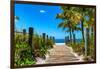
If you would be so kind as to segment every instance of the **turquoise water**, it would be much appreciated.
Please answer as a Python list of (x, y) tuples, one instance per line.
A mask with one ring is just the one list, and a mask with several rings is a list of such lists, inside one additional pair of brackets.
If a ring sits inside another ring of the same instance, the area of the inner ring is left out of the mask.
[(64, 43), (66, 41), (63, 39), (56, 39), (55, 42), (58, 43)]
[[(55, 39), (55, 43), (65, 43), (65, 39)], [(76, 42), (79, 42), (83, 39), (76, 39)]]

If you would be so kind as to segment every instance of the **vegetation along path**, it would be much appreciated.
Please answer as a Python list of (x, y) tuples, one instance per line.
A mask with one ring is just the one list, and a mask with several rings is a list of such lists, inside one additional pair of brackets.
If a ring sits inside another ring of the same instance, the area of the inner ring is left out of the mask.
[(46, 63), (62, 63), (73, 62), (77, 62), (81, 60), (82, 61), (79, 57), (75, 55), (75, 54), (70, 47), (69, 47), (65, 45), (54, 45), (54, 47), (51, 51), (50, 49), (50, 53), (48, 59), (47, 58)]

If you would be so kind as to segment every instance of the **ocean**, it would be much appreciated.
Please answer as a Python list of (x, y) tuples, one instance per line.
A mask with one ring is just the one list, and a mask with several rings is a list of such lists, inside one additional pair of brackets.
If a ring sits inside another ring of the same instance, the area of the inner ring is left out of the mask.
[[(65, 43), (65, 39), (55, 39), (55, 43)], [(76, 39), (76, 42), (79, 42), (83, 39)]]
[(55, 39), (55, 43), (64, 43), (66, 41), (63, 39)]

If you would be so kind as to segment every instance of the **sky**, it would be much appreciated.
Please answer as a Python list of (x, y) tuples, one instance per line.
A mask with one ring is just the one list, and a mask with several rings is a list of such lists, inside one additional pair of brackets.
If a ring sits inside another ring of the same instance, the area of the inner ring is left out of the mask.
[[(33, 5), (29, 4), (15, 4), (15, 15), (13, 16), (18, 16), (19, 18), (20, 19), (16, 21), (15, 19), (15, 28), (20, 31), (23, 29), (26, 29), (28, 32), (28, 28), (31, 27), (33, 27), (36, 33), (40, 34), (41, 35), (43, 33), (45, 33), (49, 35), (49, 36), (53, 36), (57, 39), (64, 39), (66, 35), (67, 36), (69, 35), (69, 33), (64, 33), (66, 32), (62, 31), (62, 29), (57, 27), (60, 22), (62, 22), (62, 20), (60, 19), (56, 19), (57, 12), (58, 13), (62, 12), (62, 10), (60, 8), (60, 6), (56, 6), (44, 5), (35, 5), (31, 4)], [(77, 39), (81, 39), (82, 37), (81, 32), (74, 32), (77, 33), (76, 37)]]

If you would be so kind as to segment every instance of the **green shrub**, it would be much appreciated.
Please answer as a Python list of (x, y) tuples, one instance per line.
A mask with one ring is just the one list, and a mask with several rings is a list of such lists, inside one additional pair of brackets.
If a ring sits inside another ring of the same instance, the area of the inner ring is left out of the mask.
[(53, 41), (49, 39), (47, 40), (46, 38), (46, 42), (44, 42), (42, 37), (40, 35), (36, 34), (34, 34), (32, 44), (32, 48), (30, 45), (29, 47), (28, 38), (28, 34), (24, 35), (21, 33), (15, 33), (14, 41), (15, 45), (15, 55), (14, 53), (15, 57), (14, 55), (15, 61), (14, 59), (15, 65), (15, 66), (19, 66), (30, 65), (37, 63), (36, 62), (35, 58), (38, 57), (44, 58), (44, 60), (47, 53), (48, 53), (48, 49), (54, 48), (53, 47)]
[(27, 40), (29, 39), (23, 40), (23, 38), (27, 38), (27, 36), (25, 37), (21, 34), (16, 34), (15, 37), (15, 41), (14, 39), (15, 43), (15, 57), (14, 55), (15, 58), (14, 63), (15, 61), (15, 66), (20, 66), (27, 65), (31, 65), (36, 63), (37, 62), (33, 59), (30, 46), (28, 45), (28, 41)]

